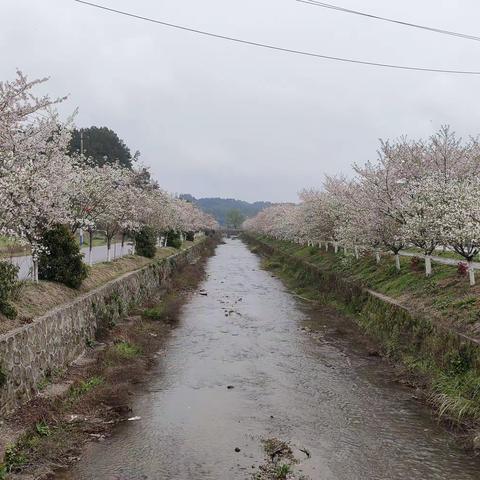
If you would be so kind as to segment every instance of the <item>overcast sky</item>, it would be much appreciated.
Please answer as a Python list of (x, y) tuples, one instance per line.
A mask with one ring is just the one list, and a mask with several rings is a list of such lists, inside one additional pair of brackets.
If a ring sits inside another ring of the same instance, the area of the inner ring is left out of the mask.
[[(197, 196), (218, 196), (252, 200), (293, 201), (301, 188), (319, 186), (324, 173), (351, 173), (350, 164), (375, 158), (379, 139), (407, 134), (413, 137), (429, 135), (442, 124), (449, 123), (463, 136), (480, 134), (480, 76), (463, 76), (381, 69), (274, 52), (203, 37), (104, 12), (67, 0), (0, 0), (0, 79), (13, 79), (17, 67), (32, 78), (49, 76), (48, 93), (70, 96), (61, 109), (65, 115), (78, 107), (77, 126), (104, 125), (114, 129), (133, 151), (140, 150), (144, 161), (163, 187), (171, 192), (187, 192)], [(302, 4), (290, 0), (96, 0), (103, 5), (186, 26), (290, 48), (371, 61), (430, 67), (480, 70), (480, 43), (431, 33)], [(329, 0), (334, 4), (426, 25), (480, 35), (480, 2), (476, 0), (433, 0), (390, 2), (383, 0)]]

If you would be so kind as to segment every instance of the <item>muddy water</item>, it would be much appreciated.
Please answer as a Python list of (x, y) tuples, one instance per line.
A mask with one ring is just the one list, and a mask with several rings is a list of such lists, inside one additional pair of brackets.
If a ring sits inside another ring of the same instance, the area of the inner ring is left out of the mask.
[(259, 260), (239, 240), (233, 239), (218, 248), (207, 267), (208, 277), (201, 286), (209, 295), (197, 295), (185, 306), (178, 324), (166, 340), (159, 364), (149, 384), (149, 390), (138, 396), (133, 413), (142, 417), (140, 421), (123, 423), (109, 440), (90, 446), (76, 470), (65, 478), (134, 480), (145, 479), (246, 480), (263, 460), (261, 438), (274, 437), (289, 441), (295, 447), (308, 449), (312, 458), (300, 457), (300, 469), (313, 480), (440, 479), (480, 479), (480, 462), (461, 452), (450, 437), (431, 417), (429, 411), (411, 397), (413, 392), (394, 383), (391, 369), (380, 359), (369, 356), (361, 336), (349, 322), (330, 312), (313, 310), (287, 292), (281, 282), (260, 268)]

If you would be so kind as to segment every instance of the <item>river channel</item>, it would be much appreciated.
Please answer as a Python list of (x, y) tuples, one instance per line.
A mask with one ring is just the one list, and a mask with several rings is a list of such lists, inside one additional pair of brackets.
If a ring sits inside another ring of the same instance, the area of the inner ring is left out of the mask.
[(275, 438), (289, 442), (300, 462), (296, 471), (313, 480), (467, 480), (480, 478), (480, 461), (460, 449), (453, 438), (432, 416), (430, 411), (415, 399), (413, 391), (395, 382), (395, 369), (381, 358), (370, 355), (367, 343), (352, 322), (335, 312), (306, 305), (287, 291), (282, 282), (261, 268), (260, 260), (240, 239), (228, 239), (208, 261), (206, 278), (182, 310), (177, 323), (167, 336), (147, 388), (138, 394), (132, 411), (141, 420), (121, 424), (111, 437), (102, 442), (89, 445), (77, 467), (71, 472), (57, 478), (81, 480), (248, 480), (264, 461), (262, 439)]

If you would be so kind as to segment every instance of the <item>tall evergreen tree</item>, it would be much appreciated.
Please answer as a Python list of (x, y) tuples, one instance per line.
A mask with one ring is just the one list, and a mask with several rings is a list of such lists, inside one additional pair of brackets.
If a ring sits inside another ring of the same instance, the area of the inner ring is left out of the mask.
[(122, 139), (112, 130), (106, 127), (100, 127), (92, 126), (92, 127), (80, 129), (74, 129), (72, 133), (72, 138), (69, 145), (69, 149), (70, 153), (80, 153), (81, 149), (81, 135), (83, 132), (83, 149), (84, 155), (90, 159), (94, 165), (101, 166), (105, 164), (119, 163), (121, 167), (132, 168), (132, 160), (139, 156), (139, 151), (132, 157), (130, 150)]

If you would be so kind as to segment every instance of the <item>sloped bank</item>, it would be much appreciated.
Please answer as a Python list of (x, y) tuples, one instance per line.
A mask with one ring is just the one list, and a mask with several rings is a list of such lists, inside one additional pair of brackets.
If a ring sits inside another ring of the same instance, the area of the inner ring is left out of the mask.
[[(338, 273), (310, 263), (307, 259), (286, 253), (265, 239), (250, 235), (244, 235), (244, 240), (267, 259), (266, 266), (276, 272), (292, 286), (311, 299), (333, 305), (347, 313), (370, 335), (378, 341), (386, 355), (400, 361), (414, 377), (417, 384), (426, 387), (427, 400), (443, 418), (455, 425), (475, 429), (480, 419), (480, 350), (478, 341), (452, 329), (416, 311), (407, 305), (387, 296), (369, 289), (357, 281), (353, 281)], [(480, 436), (473, 443), (480, 443)]]
[(205, 242), (201, 242), (166, 258), (156, 260), (141, 269), (127, 273), (79, 297), (67, 304), (60, 306), (37, 318), (31, 323), (0, 336), (0, 415), (4, 416), (32, 398), (36, 393), (41, 382), (52, 373), (69, 365), (84, 352), (90, 341), (94, 340), (99, 331), (127, 313), (129, 309), (146, 301), (179, 269), (201, 256), (207, 246)]

